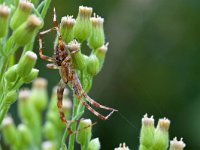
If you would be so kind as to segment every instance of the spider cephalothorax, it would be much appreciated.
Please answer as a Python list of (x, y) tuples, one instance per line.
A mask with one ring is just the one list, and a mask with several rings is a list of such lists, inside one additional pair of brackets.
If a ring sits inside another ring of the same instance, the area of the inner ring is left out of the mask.
[[(72, 55), (79, 51), (80, 44), (74, 40), (68, 44), (67, 44), (63, 41), (61, 36), (59, 30), (58, 24), (56, 20), (56, 16), (55, 9), (54, 10), (54, 18), (53, 16), (54, 27), (45, 31), (39, 33), (39, 52), (40, 58), (48, 61), (52, 63), (48, 64), (47, 63), (47, 67), (51, 69), (59, 69), (59, 71), (61, 79), (58, 85), (57, 92), (57, 100), (58, 98), (57, 104), (62, 122), (68, 123), (73, 121), (75, 120), (66, 120), (64, 114), (62, 107), (63, 94), (66, 83), (67, 84), (72, 88), (75, 95), (80, 102), (90, 111), (101, 119), (103, 120), (107, 120), (111, 115), (116, 110), (112, 108), (104, 106), (91, 99), (83, 89), (72, 62)], [(50, 57), (43, 55), (42, 50), (42, 35), (43, 35), (56, 29), (58, 40), (54, 50), (54, 54), (53, 57)], [(104, 116), (93, 109), (88, 103), (89, 103), (95, 107), (105, 109), (111, 111), (107, 116)], [(86, 101), (83, 100), (84, 97)]]

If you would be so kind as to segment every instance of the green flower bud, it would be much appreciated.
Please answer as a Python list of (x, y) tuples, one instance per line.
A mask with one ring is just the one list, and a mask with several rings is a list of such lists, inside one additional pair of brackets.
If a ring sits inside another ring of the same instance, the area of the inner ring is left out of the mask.
[(38, 69), (33, 68), (29, 74), (28, 76), (22, 78), (23, 82), (28, 83), (29, 83), (35, 79), (36, 78), (37, 78), (39, 71)]
[(146, 113), (142, 119), (142, 126), (140, 136), (140, 148), (138, 149), (142, 150), (146, 149), (144, 148), (148, 149), (153, 145), (154, 139), (154, 134), (155, 130), (154, 125), (154, 121), (153, 116), (150, 118), (149, 119)]
[(88, 44), (91, 49), (96, 49), (102, 46), (105, 42), (105, 38), (103, 26), (104, 19), (98, 16), (97, 17), (95, 16), (91, 18), (92, 27), (92, 31), (90, 36), (88, 40)]
[(61, 121), (58, 114), (59, 114), (58, 109), (54, 110), (56, 111), (50, 110), (52, 111), (48, 111), (47, 115), (47, 119), (50, 123), (51, 121), (57, 129), (63, 129), (64, 125)]
[(66, 43), (68, 43), (73, 40), (74, 35), (73, 34), (73, 28), (75, 23), (75, 19), (72, 18), (72, 16), (64, 16), (66, 17), (62, 17), (60, 27), (60, 31), (62, 38), (65, 42)]
[(181, 137), (180, 142), (179, 140), (178, 142), (176, 137), (171, 141), (170, 142), (170, 149), (168, 150), (183, 150), (186, 145), (182, 140), (182, 139)]
[(27, 44), (31, 42), (34, 37), (35, 34), (38, 29), (42, 24), (41, 20), (36, 16), (34, 15), (30, 15), (32, 16), (29, 16), (26, 22), (25, 22), (16, 29), (13, 34), (14, 41), (19, 45), (21, 46), (25, 46)]
[(17, 97), (17, 92), (14, 90), (10, 91), (9, 91), (3, 100), (4, 107), (9, 108), (10, 105), (16, 101)]
[(30, 131), (27, 126), (23, 124), (19, 124), (18, 127), (19, 134), (21, 142), (22, 140), (23, 142), (23, 144), (27, 145), (31, 144), (32, 140), (32, 136)]
[(101, 145), (100, 144), (99, 138), (94, 138), (96, 139), (92, 139), (89, 143), (87, 150), (100, 150)]
[(109, 43), (106, 43), (106, 44), (95, 50), (95, 54), (99, 60), (100, 69), (100, 71), (102, 67), (104, 62), (105, 56), (107, 52)]
[(11, 23), (10, 25), (13, 30), (17, 29), (22, 23), (26, 21), (29, 15), (30, 15), (33, 8), (34, 7), (33, 4), (26, 0), (20, 0), (20, 1), (16, 10), (11, 19)]
[(84, 56), (80, 51), (80, 44), (75, 40), (71, 41), (68, 45), (69, 50), (70, 50), (73, 62), (75, 68), (79, 70), (83, 70), (85, 68), (86, 64), (86, 60), (87, 56)]
[(169, 140), (169, 136), (168, 132), (170, 124), (170, 120), (169, 120), (165, 118), (161, 119), (160, 118), (157, 126), (157, 127), (155, 131), (154, 138), (154, 143), (152, 147), (152, 149), (157, 150), (166, 150), (168, 146)]
[(87, 146), (91, 138), (91, 129), (92, 123), (90, 119), (83, 119), (85, 120), (81, 120), (78, 127), (78, 130), (80, 130), (77, 134), (76, 138), (78, 143), (82, 145)]
[(36, 62), (37, 56), (34, 52), (28, 51), (20, 58), (20, 60), (17, 66), (17, 72), (19, 76), (24, 77), (28, 76), (30, 73)]
[(122, 144), (120, 143), (119, 147), (114, 149), (115, 150), (130, 150), (128, 147), (128, 145), (127, 147), (125, 143)]
[(90, 19), (92, 13), (92, 9), (93, 8), (89, 7), (80, 6), (79, 9), (78, 17), (77, 17), (75, 26), (74, 27), (74, 36), (78, 41), (82, 43), (84, 40), (88, 39), (91, 33), (91, 29), (92, 27)]
[(16, 127), (14, 123), (13, 124), (13, 119), (11, 117), (7, 116), (6, 116), (3, 121), (2, 124), (2, 128), (3, 136), (5, 141), (8, 145), (12, 144), (13, 145), (14, 143), (15, 145), (18, 140), (18, 135)]
[(26, 90), (23, 90), (19, 91), (19, 96), (18, 107), (19, 115), (23, 123), (29, 126), (36, 126), (36, 124), (40, 122), (39, 120), (39, 116), (37, 115), (39, 115), (35, 108), (30, 102), (29, 97), (30, 99), (30, 90), (24, 89)]
[(0, 38), (3, 37), (7, 34), (8, 30), (8, 24), (10, 12), (10, 8), (8, 8), (8, 7), (4, 5), (0, 5), (0, 28), (1, 26), (0, 33)]
[(52, 122), (48, 121), (47, 121), (44, 126), (43, 130), (45, 138), (49, 140), (54, 140), (56, 138), (57, 134), (57, 130)]
[(97, 57), (95, 56), (97, 55), (91, 54), (89, 57), (87, 65), (87, 71), (90, 75), (94, 76), (95, 75), (99, 72), (99, 61)]
[(17, 65), (15, 65), (10, 67), (9, 67), (5, 74), (5, 76), (4, 76), (7, 81), (10, 82), (14, 82), (16, 80), (17, 76)]
[(47, 104), (48, 98), (46, 86), (47, 86), (47, 80), (43, 78), (37, 78), (33, 83), (33, 85), (30, 96), (30, 102), (34, 105), (36, 109), (40, 112), (44, 110)]
[(42, 150), (55, 150), (56, 148), (55, 143), (54, 143), (51, 141), (46, 141), (42, 143)]

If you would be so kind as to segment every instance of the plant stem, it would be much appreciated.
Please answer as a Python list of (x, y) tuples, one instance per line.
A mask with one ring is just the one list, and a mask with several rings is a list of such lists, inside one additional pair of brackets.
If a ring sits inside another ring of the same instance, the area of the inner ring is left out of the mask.
[[(74, 118), (78, 112), (77, 113), (78, 104), (77, 100), (78, 101), (75, 95), (73, 95), (73, 104), (74, 102), (73, 109), (72, 118)], [(71, 134), (69, 138), (69, 148), (67, 149), (71, 150), (74, 150), (74, 144), (75, 138), (75, 134)], [(70, 126), (72, 131), (75, 131), (77, 123), (75, 122), (70, 125), (72, 126)]]
[(44, 19), (44, 18), (46, 14), (48, 9), (51, 2), (51, 0), (46, 0), (46, 2), (41, 13), (42, 18)]
[(3, 107), (3, 108), (0, 113), (0, 123), (1, 125), (3, 118), (4, 120), (4, 116), (5, 116), (7, 112), (9, 107)]

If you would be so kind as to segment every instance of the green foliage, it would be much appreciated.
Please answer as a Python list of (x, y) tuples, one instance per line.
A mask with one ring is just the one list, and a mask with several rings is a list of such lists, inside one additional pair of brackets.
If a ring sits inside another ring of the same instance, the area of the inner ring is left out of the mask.
[[(62, 138), (62, 134), (65, 129), (65, 125), (63, 124), (58, 116), (59, 114), (57, 107), (56, 109), (56, 105), (57, 95), (54, 89), (50, 99), (50, 103), (47, 105), (48, 98), (47, 93), (47, 81), (41, 78), (37, 78), (34, 82), (31, 90), (25, 89), (20, 91), (17, 106), (18, 104), (18, 114), (20, 118), (21, 122), (17, 127), (11, 116), (7, 116), (3, 121), (1, 129), (5, 143), (10, 146), (11, 150), (30, 149), (46, 149), (46, 147), (53, 150), (59, 149), (60, 145), (60, 142)], [(70, 111), (72, 106), (71, 102), (68, 98), (68, 92), (64, 96), (64, 111), (66, 116), (70, 117)], [(46, 114), (45, 121), (42, 121), (42, 115), (47, 107), (48, 107)]]
[[(15, 102), (17, 96), (17, 92), (21, 85), (25, 83), (29, 83), (37, 77), (39, 70), (35, 69), (34, 66), (36, 62), (37, 57), (35, 53), (31, 52), (33, 47), (34, 41), (39, 30), (43, 25), (43, 20), (47, 10), (50, 4), (51, 0), (47, 0), (43, 1), (37, 6), (38, 1), (34, 1), (34, 6), (31, 2), (22, 0), (17, 1), (13, 0), (9, 1), (5, 0), (6, 1), (0, 1), (0, 24), (1, 28), (0, 33), (0, 125), (9, 108), (12, 103)], [(16, 65), (14, 59), (15, 52), (20, 48), (18, 47), (23, 47), (23, 52), (19, 61)]]

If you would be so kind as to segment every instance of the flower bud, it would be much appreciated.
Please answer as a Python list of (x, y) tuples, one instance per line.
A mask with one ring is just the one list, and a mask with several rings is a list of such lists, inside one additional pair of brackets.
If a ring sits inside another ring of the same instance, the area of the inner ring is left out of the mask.
[(47, 104), (48, 99), (46, 85), (47, 87), (47, 80), (43, 78), (37, 78), (33, 83), (33, 85), (30, 96), (30, 102), (34, 105), (36, 109), (40, 112), (44, 110)]
[(10, 82), (14, 82), (16, 80), (17, 76), (17, 65), (16, 65), (9, 67), (7, 71), (5, 72), (5, 76), (4, 76), (7, 81)]
[(58, 115), (59, 113), (57, 108), (54, 112), (53, 110), (48, 111), (47, 115), (47, 119), (48, 121), (53, 123), (56, 128), (59, 129), (63, 128), (64, 125), (61, 121)]
[(103, 26), (104, 19), (98, 16), (95, 16), (91, 18), (92, 28), (91, 34), (88, 40), (88, 44), (91, 49), (96, 49), (100, 47), (104, 44), (105, 40), (105, 38)]
[(56, 148), (55, 143), (54, 143), (51, 141), (46, 141), (42, 143), (42, 150), (55, 150)]
[(106, 44), (95, 50), (95, 54), (99, 60), (100, 69), (100, 71), (102, 67), (104, 62), (105, 56), (107, 52), (108, 48), (108, 44), (110, 43), (106, 43)]
[(85, 120), (81, 120), (78, 127), (79, 132), (77, 134), (76, 138), (78, 143), (82, 145), (88, 145), (89, 142), (91, 138), (91, 129), (92, 123), (90, 119), (83, 119)]
[(146, 113), (142, 119), (142, 126), (140, 134), (140, 150), (143, 148), (141, 147), (146, 147), (148, 149), (153, 145), (154, 139), (154, 134), (155, 130), (154, 125), (154, 120), (152, 115), (151, 118), (148, 118), (147, 114)]
[(20, 58), (20, 60), (17, 66), (17, 74), (18, 72), (19, 76), (24, 77), (28, 76), (30, 73), (36, 62), (37, 56), (34, 52), (28, 51)]
[(29, 74), (29, 75), (22, 78), (23, 82), (28, 83), (29, 83), (35, 79), (36, 78), (37, 78), (39, 71), (38, 69), (33, 68)]
[(75, 24), (75, 19), (72, 18), (72, 16), (64, 16), (66, 17), (62, 17), (60, 27), (60, 31), (62, 38), (65, 42), (66, 43), (68, 43), (73, 40), (74, 35), (73, 34), (73, 28)]
[(8, 108), (11, 104), (15, 102), (17, 98), (17, 94), (16, 90), (11, 90), (13, 91), (9, 91), (5, 97), (3, 101), (4, 107)]
[(168, 132), (170, 124), (170, 120), (169, 120), (165, 118), (161, 119), (160, 118), (157, 126), (157, 127), (155, 131), (154, 138), (154, 143), (152, 147), (153, 149), (166, 150), (168, 146), (169, 140), (169, 136)]
[(39, 118), (38, 113), (35, 108), (30, 102), (30, 90), (24, 89), (26, 90), (23, 90), (19, 91), (19, 95), (18, 100), (19, 98), (18, 105), (18, 111), (19, 111), (18, 113), (23, 123), (29, 126), (29, 125), (32, 126), (36, 126), (37, 123), (39, 123)]
[(91, 31), (91, 27), (92, 27), (90, 19), (92, 13), (92, 9), (93, 8), (89, 7), (80, 6), (79, 9), (78, 17), (77, 17), (75, 26), (74, 27), (74, 36), (78, 41), (82, 43), (85, 40), (89, 38)]
[(8, 7), (4, 5), (0, 5), (0, 28), (1, 26), (0, 33), (0, 38), (3, 37), (7, 34), (8, 30), (8, 24), (10, 12), (10, 8), (8, 8)]
[(49, 140), (54, 140), (56, 138), (57, 134), (57, 130), (52, 122), (48, 121), (47, 121), (44, 126), (43, 130), (45, 138)]
[(22, 140), (23, 142), (23, 144), (27, 145), (31, 144), (32, 140), (32, 136), (30, 131), (28, 127), (27, 126), (23, 124), (19, 124), (18, 127), (19, 134), (21, 142)]
[(87, 65), (87, 71), (90, 75), (94, 76), (95, 75), (99, 72), (99, 61), (97, 57), (95, 56), (97, 55), (91, 54), (89, 57)]
[(171, 141), (170, 142), (170, 149), (168, 150), (183, 150), (186, 145), (182, 140), (182, 139), (181, 137), (180, 142), (179, 140), (178, 142), (176, 137)]
[(25, 22), (16, 29), (13, 34), (14, 41), (19, 45), (22, 46), (24, 46), (32, 41), (32, 39), (33, 39), (36, 32), (41, 25), (42, 23), (40, 19), (36, 16), (34, 15), (30, 15), (32, 16), (29, 16), (26, 22)]
[(12, 144), (12, 145), (16, 143), (18, 140), (18, 136), (15, 124), (14, 123), (12, 118), (8, 116), (6, 116), (3, 121), (2, 124), (2, 128), (3, 136), (5, 141), (8, 145)]
[(18, 28), (23, 22), (25, 22), (29, 15), (30, 15), (33, 8), (34, 7), (33, 4), (26, 0), (20, 0), (20, 1), (16, 10), (11, 19), (11, 28), (14, 30)]
[(87, 56), (83, 55), (80, 51), (80, 44), (75, 40), (71, 41), (68, 45), (68, 47), (70, 51), (72, 57), (73, 63), (75, 68), (79, 70), (83, 70), (85, 68), (86, 64), (86, 62)]
[(114, 149), (115, 150), (130, 150), (128, 147), (128, 145), (127, 147), (125, 143), (122, 144), (120, 144), (119, 147)]
[(89, 143), (87, 150), (100, 150), (101, 145), (100, 144), (99, 138), (94, 138), (96, 139), (92, 139)]

